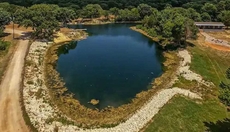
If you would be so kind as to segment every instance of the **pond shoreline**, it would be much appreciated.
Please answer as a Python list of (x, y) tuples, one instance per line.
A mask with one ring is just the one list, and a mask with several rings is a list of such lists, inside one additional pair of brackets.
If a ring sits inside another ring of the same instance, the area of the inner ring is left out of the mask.
[(157, 37), (153, 37), (149, 35), (148, 34), (148, 33), (140, 29), (136, 28), (136, 26), (133, 26), (129, 28), (131, 29), (142, 34), (143, 35), (151, 39), (156, 42), (159, 42), (159, 39)]
[(117, 21), (101, 21), (97, 23), (95, 23), (91, 21), (90, 22), (82, 23), (69, 23), (66, 25), (71, 25), (69, 26), (76, 25), (99, 25), (114, 24), (140, 24), (143, 22), (139, 21), (119, 21), (121, 22)]
[[(141, 92), (137, 94), (135, 98), (132, 99), (131, 103), (125, 104), (120, 106), (116, 108), (110, 107), (105, 108), (101, 110), (88, 108), (83, 105), (81, 105), (79, 101), (73, 98), (73, 94), (69, 93), (67, 88), (63, 85), (65, 84), (54, 67), (58, 58), (56, 54), (56, 50), (57, 50), (59, 46), (66, 44), (64, 43), (59, 43), (54, 45), (49, 48), (46, 54), (45, 65), (45, 78), (47, 87), (50, 89), (50, 95), (52, 99), (61, 111), (69, 117), (78, 122), (78, 126), (84, 127), (88, 128), (88, 127), (92, 128), (103, 127), (111, 127), (121, 123), (128, 119), (131, 116), (147, 102), (158, 90), (167, 87), (170, 83), (165, 83), (165, 79), (169, 82), (175, 78), (176, 74), (174, 72), (178, 67), (179, 58), (175, 52), (168, 53), (164, 52), (164, 56), (166, 59), (164, 66), (168, 69), (161, 76), (155, 79), (152, 83), (152, 88), (146, 91)], [(117, 114), (117, 113), (123, 113), (118, 115)], [(117, 115), (115, 118), (114, 115)]]

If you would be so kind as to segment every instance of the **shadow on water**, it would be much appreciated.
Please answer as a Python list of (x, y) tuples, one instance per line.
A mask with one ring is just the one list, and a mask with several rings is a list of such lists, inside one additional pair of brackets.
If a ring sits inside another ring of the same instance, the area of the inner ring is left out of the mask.
[(60, 46), (57, 51), (58, 56), (60, 56), (62, 54), (68, 54), (70, 50), (72, 50), (76, 48), (77, 46), (78, 41), (77, 43), (77, 41), (73, 41), (69, 43), (64, 45)]
[(230, 119), (228, 118), (227, 118), (223, 120), (219, 120), (215, 123), (211, 122), (204, 122), (205, 126), (207, 127), (207, 131), (210, 132), (230, 132)]

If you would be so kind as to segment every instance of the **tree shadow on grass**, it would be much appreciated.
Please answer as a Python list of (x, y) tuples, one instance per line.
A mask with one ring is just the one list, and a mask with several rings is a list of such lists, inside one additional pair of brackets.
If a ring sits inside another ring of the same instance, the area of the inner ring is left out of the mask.
[(174, 51), (180, 49), (186, 49), (188, 47), (195, 47), (195, 45), (193, 43), (189, 42), (185, 42), (185, 43), (180, 45), (170, 44), (166, 45), (164, 49), (162, 50), (170, 51)]
[(211, 122), (204, 122), (204, 123), (207, 128), (207, 132), (230, 132), (230, 119), (227, 118), (223, 120), (219, 120), (215, 123)]
[(0, 38), (5, 37), (10, 35), (10, 33), (2, 33), (0, 36)]

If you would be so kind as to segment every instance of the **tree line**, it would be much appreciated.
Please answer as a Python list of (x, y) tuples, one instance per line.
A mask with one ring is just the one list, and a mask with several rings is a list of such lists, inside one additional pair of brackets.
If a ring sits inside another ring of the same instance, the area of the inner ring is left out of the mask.
[(163, 9), (166, 4), (169, 4), (173, 6), (174, 7), (190, 7), (199, 9), (205, 3), (210, 2), (214, 4), (218, 4), (216, 3), (220, 1), (218, 0), (0, 0), (0, 2), (8, 2), (11, 4), (12, 4), (29, 7), (35, 4), (55, 4), (61, 7), (70, 7), (80, 9), (85, 6), (89, 4), (99, 4), (102, 8), (107, 10), (113, 7), (116, 7), (122, 9), (126, 8), (130, 8), (137, 7), (139, 4), (144, 3), (149, 5), (160, 10)]
[[(103, 16), (106, 18), (109, 16), (113, 16), (115, 21), (140, 21), (143, 23), (137, 27), (143, 30), (153, 37), (157, 36), (160, 40), (160, 44), (164, 47), (169, 44), (180, 45), (184, 43), (188, 38), (196, 38), (197, 29), (194, 25), (194, 21), (222, 21), (226, 26), (230, 26), (230, 0), (215, 1), (203, 4), (204, 5), (196, 5), (200, 2), (204, 2), (202, 0), (196, 3), (191, 3), (196, 1), (190, 1), (181, 5), (184, 7), (173, 7), (171, 4), (165, 3), (162, 5), (163, 9), (161, 10), (150, 5), (146, 4), (140, 4), (135, 7), (131, 6), (123, 9), (117, 7), (113, 7), (107, 10), (102, 8), (102, 6), (98, 4), (89, 4), (81, 8), (71, 6), (67, 7), (61, 7), (55, 4), (37, 4), (27, 7), (23, 6), (15, 5), (20, 3), (11, 4), (7, 3), (0, 3), (0, 34), (3, 30), (5, 25), (12, 21), (20, 25), (18, 26), (32, 27), (34, 30), (34, 36), (41, 38), (52, 38), (54, 32), (59, 30), (61, 25), (65, 25), (69, 22), (77, 18), (97, 18)], [(7, 1), (13, 3), (13, 1)]]

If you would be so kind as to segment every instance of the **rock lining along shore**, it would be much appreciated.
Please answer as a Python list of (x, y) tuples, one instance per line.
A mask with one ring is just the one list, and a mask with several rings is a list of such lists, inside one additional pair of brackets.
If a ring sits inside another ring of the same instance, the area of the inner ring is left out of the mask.
[[(55, 130), (66, 132), (119, 132), (137, 132), (145, 126), (159, 111), (169, 100), (173, 97), (178, 94), (182, 95), (187, 96), (193, 99), (202, 99), (198, 94), (190, 92), (190, 91), (175, 87), (173, 88), (164, 89), (158, 92), (140, 109), (135, 113), (126, 121), (112, 128), (83, 129), (73, 125), (66, 125), (60, 122), (51, 119), (64, 118), (71, 121), (60, 112), (55, 105), (53, 105), (50, 101), (48, 90), (44, 82), (44, 72), (43, 74), (44, 67), (43, 63), (45, 54), (48, 48), (51, 44), (46, 43), (42, 42), (34, 42), (31, 46), (26, 60), (25, 75), (24, 80), (23, 97), (25, 105), (26, 112), (27, 112), (32, 124), (37, 128), (39, 132), (52, 132)], [(191, 80), (195, 80), (199, 82), (204, 82), (200, 75), (196, 74), (189, 70), (189, 66), (188, 66), (191, 62), (191, 57), (187, 50), (182, 50), (184, 51), (179, 51), (178, 55), (182, 58), (180, 65), (180, 67), (177, 72), (178, 75), (182, 75), (186, 79)]]

